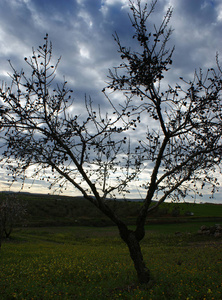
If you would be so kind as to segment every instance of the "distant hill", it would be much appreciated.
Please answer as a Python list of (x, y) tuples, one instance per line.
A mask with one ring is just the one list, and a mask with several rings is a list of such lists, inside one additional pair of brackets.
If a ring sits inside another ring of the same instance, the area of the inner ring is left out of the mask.
[[(17, 193), (16, 196), (20, 199), (24, 200), (27, 204), (27, 226), (59, 226), (68, 225), (107, 226), (114, 224), (93, 205), (82, 197), (74, 197), (58, 195), (37, 194), (27, 193)], [(202, 204), (190, 203), (181, 203), (177, 204), (169, 203), (163, 203), (160, 207), (147, 218), (147, 222), (156, 223), (160, 223), (165, 222), (169, 223), (178, 222), (186, 222), (192, 220), (201, 221), (199, 220), (209, 219), (222, 222), (222, 204), (214, 204), (206, 203)], [(134, 224), (140, 208), (143, 202), (132, 200), (107, 200), (107, 202), (124, 221), (129, 224)]]

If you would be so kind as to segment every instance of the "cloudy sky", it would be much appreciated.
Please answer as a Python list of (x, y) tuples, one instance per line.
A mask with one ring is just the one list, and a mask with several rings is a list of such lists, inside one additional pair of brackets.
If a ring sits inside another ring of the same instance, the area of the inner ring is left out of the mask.
[[(117, 32), (124, 45), (132, 45), (132, 30), (128, 15), (129, 11), (128, 0), (0, 0), (0, 80), (8, 81), (7, 72), (11, 71), (7, 60), (10, 59), (16, 69), (24, 68), (24, 57), (31, 55), (32, 46), (36, 48), (43, 43), (44, 36), (47, 32), (53, 44), (54, 57), (63, 56), (56, 76), (63, 81), (63, 75), (69, 83), (70, 87), (74, 89), (75, 98), (84, 101), (84, 94), (91, 95), (95, 103), (104, 103), (104, 98), (101, 91), (105, 84), (108, 69), (117, 66), (120, 62), (117, 46), (113, 40), (112, 33)], [(150, 20), (150, 27), (153, 23), (159, 24), (168, 7), (172, 6), (174, 10), (170, 25), (175, 29), (170, 43), (176, 47), (173, 58), (173, 69), (168, 78), (169, 82), (177, 81), (180, 76), (191, 79), (195, 68), (203, 67), (203, 69), (215, 66), (215, 55), (217, 51), (222, 54), (222, 5), (221, 0), (159, 0), (155, 11)], [(1, 170), (0, 175), (0, 189), (6, 189), (6, 175)], [(215, 196), (215, 201), (222, 199), (222, 193)]]

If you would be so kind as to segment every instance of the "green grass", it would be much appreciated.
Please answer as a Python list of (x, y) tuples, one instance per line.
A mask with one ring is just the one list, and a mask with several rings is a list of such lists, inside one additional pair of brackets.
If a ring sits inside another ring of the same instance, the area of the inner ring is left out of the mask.
[(193, 212), (195, 217), (221, 217), (222, 213), (222, 204), (203, 203), (199, 204), (195, 203), (181, 203), (178, 205), (182, 208), (181, 209), (182, 214), (187, 211)]
[[(64, 227), (30, 228), (16, 229), (11, 239), (3, 243), (0, 253), (1, 270), (0, 275), (0, 299), (85, 299), (154, 299), (158, 300), (167, 299), (222, 299), (222, 284), (221, 280), (222, 260), (221, 248), (222, 240), (209, 237), (196, 236), (196, 225), (180, 224), (180, 230), (176, 224), (168, 224), (166, 225), (155, 225), (147, 226), (147, 233), (142, 245), (145, 260), (152, 273), (152, 281), (146, 287), (138, 284), (134, 268), (125, 245), (119, 238), (115, 227), (100, 228), (84, 227)], [(181, 231), (181, 236), (175, 236), (175, 231)]]

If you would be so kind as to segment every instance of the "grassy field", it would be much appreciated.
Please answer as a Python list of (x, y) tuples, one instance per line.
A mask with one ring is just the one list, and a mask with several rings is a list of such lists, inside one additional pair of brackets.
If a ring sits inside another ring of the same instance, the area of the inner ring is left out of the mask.
[[(152, 279), (148, 285), (139, 285), (137, 279), (135, 271), (126, 246), (120, 239), (116, 227), (93, 206), (82, 198), (77, 198), (26, 194), (19, 194), (18, 197), (27, 202), (27, 213), (25, 226), (14, 229), (11, 238), (3, 241), (0, 253), (0, 299), (35, 299), (39, 300), (58, 299), (94, 299), (154, 299), (158, 300), (167, 299), (171, 300), (176, 299), (202, 299), (222, 299), (222, 279), (221, 275), (222, 265), (222, 238), (198, 235), (197, 232), (201, 225), (213, 225), (217, 223), (222, 224), (222, 205), (184, 203), (178, 204), (164, 203), (158, 210), (148, 217), (146, 228), (146, 236), (142, 243), (144, 258), (151, 271)], [(111, 201), (110, 204), (115, 211), (128, 224), (134, 224), (141, 203), (126, 201)]]
[[(222, 299), (222, 279), (221, 275), (222, 265), (222, 240), (195, 234), (200, 224), (191, 223), (152, 225), (147, 226), (145, 240), (141, 243), (145, 260), (152, 273), (152, 280), (146, 287), (138, 284), (133, 265), (129, 256), (128, 250), (118, 237), (118, 233), (115, 227), (98, 228), (92, 227), (65, 227), (23, 228), (14, 230), (11, 239), (3, 242), (0, 254), (1, 267), (0, 278), (0, 299), (89, 299), (154, 299), (158, 300), (167, 299)], [(180, 231), (181, 235), (175, 235), (175, 231)]]

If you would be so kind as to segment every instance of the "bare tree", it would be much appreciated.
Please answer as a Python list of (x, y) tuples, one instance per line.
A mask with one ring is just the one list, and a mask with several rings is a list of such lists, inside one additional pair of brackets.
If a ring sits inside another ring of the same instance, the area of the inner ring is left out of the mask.
[[(150, 273), (144, 262), (139, 242), (146, 236), (144, 226), (149, 212), (153, 210), (167, 199), (179, 200), (196, 189), (196, 193), (208, 183), (212, 186), (212, 193), (216, 189), (217, 181), (214, 173), (221, 163), (222, 149), (221, 141), (222, 125), (221, 102), (220, 97), (222, 80), (221, 71), (217, 58), (217, 70), (211, 68), (204, 77), (202, 71), (196, 72), (192, 81), (181, 80), (181, 84), (163, 91), (160, 84), (172, 63), (173, 50), (166, 49), (172, 31), (168, 26), (172, 13), (172, 8), (168, 10), (159, 27), (154, 26), (154, 32), (147, 31), (147, 20), (153, 12), (157, 1), (153, 1), (149, 10), (146, 5), (142, 7), (141, 2), (137, 0), (136, 3), (129, 1), (132, 12), (131, 22), (135, 30), (134, 38), (139, 43), (135, 51), (122, 46), (117, 33), (115, 37), (123, 61), (120, 66), (110, 71), (108, 88), (104, 89), (104, 94), (110, 103), (114, 114), (104, 116), (100, 110), (94, 111), (91, 99), (85, 101), (85, 114), (79, 115), (71, 114), (76, 102), (71, 101), (70, 91), (65, 81), (61, 86), (53, 84), (58, 63), (51, 67), (52, 47), (46, 35), (44, 45), (37, 49), (29, 60), (25, 59), (31, 69), (31, 74), (28, 78), (23, 71), (17, 72), (12, 65), (12, 85), (3, 87), (0, 91), (1, 102), (1, 120), (3, 159), (8, 169), (12, 172), (14, 180), (20, 177), (25, 180), (26, 170), (32, 166), (33, 178), (41, 178), (51, 181), (51, 187), (58, 185), (62, 190), (68, 182), (115, 223), (118, 227), (121, 238), (127, 245), (140, 282), (147, 283), (150, 279)], [(107, 199), (112, 196), (129, 192), (130, 186), (137, 180), (140, 184), (141, 193), (145, 195), (137, 218), (135, 230), (131, 230), (111, 208)], [(122, 103), (117, 104), (109, 98), (107, 90), (123, 91)], [(138, 131), (139, 139), (133, 134)]]
[(26, 212), (26, 206), (25, 202), (19, 199), (14, 195), (9, 195), (2, 193), (0, 195), (0, 224), (1, 236), (5, 235), (6, 238), (9, 238), (15, 225), (21, 223), (19, 224), (24, 224), (24, 220)]

